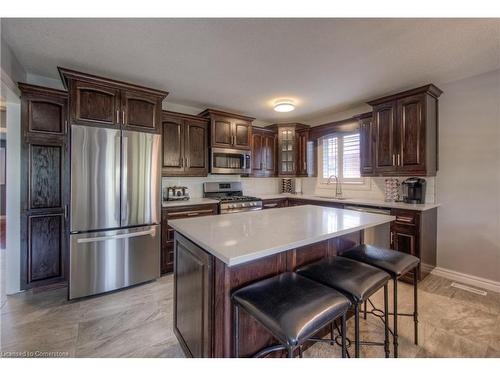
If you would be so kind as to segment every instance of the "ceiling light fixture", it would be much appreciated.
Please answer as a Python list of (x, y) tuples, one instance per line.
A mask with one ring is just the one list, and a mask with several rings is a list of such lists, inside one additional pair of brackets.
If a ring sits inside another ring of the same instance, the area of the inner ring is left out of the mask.
[(289, 112), (294, 110), (295, 108), (293, 101), (289, 100), (280, 100), (274, 103), (274, 110), (278, 112)]

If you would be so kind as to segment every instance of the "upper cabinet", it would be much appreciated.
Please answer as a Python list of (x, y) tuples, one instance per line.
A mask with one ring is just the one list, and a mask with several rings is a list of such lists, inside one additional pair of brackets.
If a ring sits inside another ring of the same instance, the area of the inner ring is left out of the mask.
[(257, 127), (253, 127), (252, 132), (252, 176), (267, 177), (276, 175), (276, 133), (272, 130)]
[(271, 125), (267, 128), (276, 130), (277, 136), (277, 167), (278, 175), (283, 176), (310, 176), (314, 175), (313, 158), (313, 153), (311, 149), (313, 143), (309, 141), (309, 126), (298, 123), (288, 123), (284, 124), (277, 124)]
[(211, 109), (207, 109), (198, 115), (210, 119), (210, 146), (213, 147), (227, 148), (247, 150), (251, 150), (252, 124), (253, 118)]
[(368, 115), (359, 117), (359, 121), (360, 143), (360, 171), (362, 176), (373, 176), (374, 174), (373, 162), (374, 158), (374, 137), (372, 115), (370, 112)]
[[(437, 157), (438, 111), (438, 98), (442, 91), (433, 84), (375, 100), (368, 103), (373, 106), (373, 113), (371, 131), (367, 130), (367, 122), (360, 122), (362, 156), (361, 174), (367, 175), (370, 163), (368, 155), (372, 155), (371, 161), (374, 175), (383, 176), (403, 176), (407, 175), (418, 176), (435, 176), (438, 166)], [(368, 149), (370, 143), (373, 148), (372, 154)], [(361, 128), (364, 123), (365, 129)]]
[(59, 67), (59, 71), (65, 85), (69, 90), (70, 112), (70, 120), (72, 124), (111, 127), (121, 127), (128, 130), (155, 132), (160, 132), (161, 116), (161, 102), (169, 94), (163, 91), (152, 89), (66, 69)]
[(208, 172), (208, 149), (207, 145), (208, 135), (208, 120), (198, 116), (194, 116), (168, 111), (163, 111), (162, 116), (162, 125), (163, 153), (162, 176), (207, 176)]

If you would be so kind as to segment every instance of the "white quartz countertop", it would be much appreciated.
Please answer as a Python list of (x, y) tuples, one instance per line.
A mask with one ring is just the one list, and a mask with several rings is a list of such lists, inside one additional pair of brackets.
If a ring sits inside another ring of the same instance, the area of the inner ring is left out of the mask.
[(296, 199), (303, 199), (329, 202), (345, 204), (360, 205), (379, 207), (395, 208), (420, 211), (424, 211), (435, 208), (440, 206), (440, 204), (429, 203), (423, 204), (412, 204), (401, 202), (386, 202), (382, 200), (365, 199), (361, 198), (343, 199), (339, 200), (339, 199), (323, 197), (313, 195), (291, 194), (273, 194), (269, 195), (258, 195), (258, 197), (264, 200), (269, 199), (287, 198)]
[(162, 203), (162, 207), (165, 208), (174, 207), (185, 206), (189, 206), (207, 204), (211, 204), (218, 203), (218, 201), (214, 199), (206, 198), (192, 198), (188, 200), (168, 201), (163, 201)]
[(369, 213), (309, 205), (212, 216), (174, 220), (168, 223), (174, 229), (228, 265), (232, 266), (254, 260), (284, 251), (318, 242), (390, 222), (396, 220), (394, 216)]

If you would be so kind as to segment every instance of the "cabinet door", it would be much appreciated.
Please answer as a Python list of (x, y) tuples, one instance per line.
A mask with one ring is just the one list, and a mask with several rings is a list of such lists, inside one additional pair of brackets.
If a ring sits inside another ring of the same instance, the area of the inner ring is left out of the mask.
[(391, 249), (399, 251), (416, 256), (417, 256), (417, 230), (415, 226), (407, 225), (395, 224), (391, 224)]
[(359, 123), (360, 135), (360, 172), (362, 176), (369, 176), (373, 175), (373, 165), (374, 153), (373, 155), (374, 146), (372, 119), (367, 117), (366, 119), (361, 119)]
[(396, 171), (396, 141), (395, 137), (396, 117), (396, 102), (388, 102), (375, 106), (373, 110), (373, 123), (375, 134), (375, 173), (391, 173)]
[(184, 171), (184, 138), (182, 120), (177, 118), (164, 118), (162, 122), (163, 161), (162, 164), (162, 175), (169, 176), (181, 175)]
[(207, 138), (207, 122), (199, 121), (184, 120), (184, 154), (185, 164), (184, 175), (189, 176), (207, 176), (208, 172), (208, 161)]
[(267, 135), (263, 136), (263, 146), (264, 172), (267, 176), (271, 176), (275, 175), (276, 171), (276, 166), (275, 162), (276, 154), (276, 137), (273, 133), (273, 135)]
[(294, 175), (295, 173), (296, 144), (295, 137), (295, 128), (291, 127), (283, 127), (278, 130), (278, 156), (279, 162), (278, 166), (280, 175)]
[(235, 120), (233, 128), (233, 148), (243, 149), (250, 150), (251, 130), (251, 123), (241, 120)]
[(120, 90), (113, 87), (80, 81), (73, 81), (72, 85), (71, 106), (71, 119), (72, 123), (85, 125), (110, 126), (112, 127), (117, 126), (121, 123), (121, 115)]
[(215, 117), (212, 119), (211, 140), (211, 146), (216, 147), (228, 148), (232, 147), (233, 139), (232, 123), (229, 118), (219, 117)]
[(263, 173), (265, 160), (265, 148), (264, 144), (265, 140), (264, 135), (257, 133), (253, 133), (252, 136), (252, 174), (260, 177)]
[(397, 167), (399, 171), (411, 173), (414, 172), (425, 172), (425, 117), (424, 113), (425, 99), (425, 95), (416, 95), (398, 100), (397, 105), (398, 122), (397, 131), (398, 138), (397, 163)]
[(125, 90), (121, 91), (122, 105), (121, 122), (127, 130), (148, 131), (157, 132), (159, 125), (161, 113), (161, 101), (158, 97), (140, 92)]
[(297, 159), (297, 167), (296, 176), (308, 176), (307, 163), (307, 153), (308, 131), (301, 131), (297, 133), (297, 153), (296, 151)]
[(26, 120), (27, 122), (26, 131), (31, 134), (63, 135), (67, 134), (67, 99), (59, 97), (55, 97), (36, 95), (26, 95)]

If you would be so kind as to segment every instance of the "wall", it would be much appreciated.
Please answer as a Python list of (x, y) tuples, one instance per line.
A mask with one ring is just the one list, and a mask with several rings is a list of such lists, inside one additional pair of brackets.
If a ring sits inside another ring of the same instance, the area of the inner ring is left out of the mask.
[(500, 108), (500, 70), (439, 86), (444, 92), (440, 99), (439, 108), (439, 127), (440, 131), (439, 150), (440, 169), (437, 178), (437, 199), (442, 205), (439, 210), (438, 219), (438, 266), (455, 271), (500, 282)]
[(21, 140), (20, 123), (20, 108), (19, 91), (17, 87), (17, 81), (26, 81), (26, 72), (3, 39), (1, 39), (1, 96), (6, 105), (7, 140), (6, 145), (6, 217), (6, 247), (5, 254), (1, 253), (1, 291), (2, 295), (15, 293), (20, 290), (20, 171), (20, 144)]

